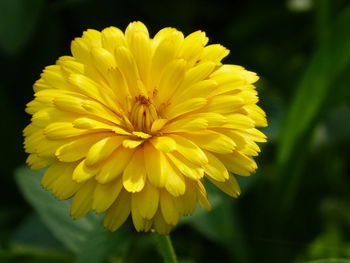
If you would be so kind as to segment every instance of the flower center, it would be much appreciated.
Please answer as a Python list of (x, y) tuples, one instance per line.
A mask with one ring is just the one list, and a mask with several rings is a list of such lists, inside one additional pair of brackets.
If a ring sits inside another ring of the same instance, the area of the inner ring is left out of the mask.
[(132, 107), (130, 114), (130, 120), (133, 125), (135, 129), (135, 130), (150, 133), (152, 124), (158, 117), (157, 111), (152, 102), (150, 98), (147, 98), (142, 95), (137, 95), (139, 96), (135, 97), (135, 101)]

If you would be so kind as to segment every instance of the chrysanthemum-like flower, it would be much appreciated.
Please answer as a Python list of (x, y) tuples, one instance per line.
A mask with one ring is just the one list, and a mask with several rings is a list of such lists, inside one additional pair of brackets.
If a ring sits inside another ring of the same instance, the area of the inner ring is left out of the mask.
[(72, 56), (61, 56), (55, 65), (47, 66), (34, 86), (35, 99), (28, 104), (26, 111), (32, 115), (32, 121), (24, 130), (26, 151), (30, 154), (26, 162), (34, 169), (49, 167), (42, 179), (42, 186), (51, 191), (59, 199), (73, 198), (70, 214), (75, 218), (82, 218), (88, 211), (105, 212), (104, 226), (114, 232), (131, 215), (135, 228), (139, 231), (147, 231), (153, 228), (160, 233), (168, 233), (182, 215), (190, 215), (198, 202), (204, 209), (211, 209), (204, 184), (209, 181), (229, 195), (235, 197), (241, 193), (234, 175), (248, 176), (256, 170), (257, 166), (252, 157), (258, 155), (259, 148), (256, 142), (265, 142), (265, 136), (255, 127), (267, 125), (264, 111), (256, 105), (258, 98), (253, 84), (259, 77), (238, 65), (227, 65), (220, 62), (230, 51), (218, 44), (207, 45), (208, 39), (204, 32), (196, 31), (186, 37), (174, 28), (164, 28), (151, 39), (146, 28), (140, 21), (129, 25), (124, 33), (113, 26), (100, 31), (90, 29), (84, 32), (82, 37), (74, 40), (71, 45)]

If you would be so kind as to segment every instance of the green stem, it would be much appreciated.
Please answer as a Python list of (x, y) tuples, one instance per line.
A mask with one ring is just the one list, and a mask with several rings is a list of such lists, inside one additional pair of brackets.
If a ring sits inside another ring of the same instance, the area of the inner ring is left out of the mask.
[(178, 263), (177, 258), (169, 235), (165, 235), (155, 234), (155, 237), (157, 244), (158, 249), (161, 254), (163, 258), (165, 263)]

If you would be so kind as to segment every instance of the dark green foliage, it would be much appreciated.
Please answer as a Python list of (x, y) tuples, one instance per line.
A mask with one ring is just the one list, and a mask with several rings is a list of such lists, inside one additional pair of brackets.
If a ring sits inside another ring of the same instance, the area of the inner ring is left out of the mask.
[[(156, 0), (144, 1), (79, 0), (1, 0), (0, 5), (0, 45), (1, 75), (0, 84), (1, 140), (0, 166), (2, 170), (0, 188), (0, 262), (76, 262), (80, 263), (111, 262), (162, 262), (151, 234), (136, 233), (129, 223), (113, 234), (102, 228), (101, 217), (92, 213), (77, 222), (69, 217), (69, 201), (58, 202), (50, 193), (40, 188), (39, 182), (42, 171), (34, 172), (22, 167), (26, 157), (22, 149), (22, 130), (30, 119), (24, 112), (25, 103), (32, 99), (32, 85), (45, 65), (53, 64), (59, 56), (69, 54), (70, 41), (88, 28), (102, 29), (111, 25), (124, 29), (130, 21), (142, 20), (153, 34), (165, 26), (174, 26), (186, 34), (199, 29), (206, 31), (211, 43), (221, 43), (232, 51), (223, 62), (242, 65), (259, 74), (261, 78), (257, 85), (261, 100), (259, 104), (267, 113), (270, 125), (262, 130), (269, 136), (269, 142), (263, 145), (257, 174), (239, 180), (242, 187), (242, 196), (234, 201), (208, 185), (214, 211), (207, 213), (198, 209), (192, 217), (184, 218), (171, 235), (180, 262), (295, 263), (350, 263), (350, 31), (350, 3), (346, 0), (265, 0), (236, 1), (182, 0), (168, 2)], [(306, 5), (297, 7), (298, 2)]]

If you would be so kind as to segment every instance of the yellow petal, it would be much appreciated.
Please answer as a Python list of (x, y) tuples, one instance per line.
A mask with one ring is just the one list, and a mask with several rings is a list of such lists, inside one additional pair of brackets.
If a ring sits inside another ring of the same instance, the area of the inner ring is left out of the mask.
[(164, 69), (163, 73), (160, 79), (158, 92), (156, 93), (157, 97), (160, 102), (166, 102), (173, 94), (177, 89), (182, 82), (184, 78), (185, 72), (185, 61), (180, 59), (177, 59), (168, 64)]
[(132, 133), (132, 134), (142, 139), (147, 139), (152, 137), (152, 136), (146, 133), (142, 132), (135, 131), (133, 132)]
[(75, 38), (71, 43), (71, 52), (73, 56), (76, 60), (85, 64), (90, 63), (90, 59), (89, 52), (90, 48), (86, 42), (81, 38)]
[(134, 21), (136, 22), (131, 22), (127, 27), (125, 31), (125, 36), (129, 44), (131, 42), (132, 38), (132, 36), (136, 33), (141, 33), (149, 37), (148, 29), (147, 28), (143, 23), (139, 21)]
[(64, 200), (69, 198), (73, 196), (80, 189), (81, 185), (75, 182), (72, 178), (72, 174), (74, 167), (74, 165), (70, 165), (63, 170), (60, 170), (61, 174), (47, 189), (52, 191), (52, 192), (55, 196), (57, 198), (60, 200)]
[(129, 192), (135, 193), (136, 192), (140, 192), (143, 188), (145, 184), (146, 180), (146, 173), (145, 166), (144, 162), (143, 149), (142, 149), (135, 151), (135, 152), (129, 163), (124, 171), (123, 176), (123, 184), (125, 189)]
[(181, 86), (180, 90), (185, 89), (194, 84), (205, 79), (206, 78), (211, 74), (215, 67), (215, 63), (211, 62), (204, 62), (195, 66), (187, 71), (185, 75), (184, 80)]
[[(28, 135), (26, 135), (24, 144), (25, 144), (26, 151), (33, 152), (33, 153), (37, 151), (37, 146), (45, 137), (42, 129), (40, 129), (32, 124), (31, 124), (25, 129), (24, 133)], [(31, 150), (26, 148), (32, 148)]]
[(42, 90), (48, 89), (52, 89), (54, 87), (52, 87), (41, 78), (39, 80), (35, 81), (34, 86), (33, 84), (33, 88), (34, 92), (38, 92)]
[(38, 129), (40, 128), (36, 126), (31, 123), (25, 127), (23, 131), (23, 135), (25, 136), (29, 136), (37, 132), (42, 134), (42, 130), (40, 129)]
[(254, 142), (252, 141), (247, 141), (247, 142), (243, 148), (238, 151), (241, 153), (250, 156), (257, 156), (260, 151), (260, 149), (258, 145)]
[[(36, 100), (32, 100), (32, 101), (26, 104), (25, 112), (31, 115), (35, 114), (38, 111), (46, 107), (43, 104)], [(51, 102), (50, 103), (51, 105)]]
[(171, 137), (165, 136), (155, 136), (157, 137), (153, 137), (150, 141), (157, 150), (164, 152), (171, 152), (175, 150), (176, 150), (176, 142)]
[[(260, 78), (254, 72), (250, 72), (244, 69), (243, 67), (235, 65), (230, 65), (224, 64), (226, 65), (223, 65), (211, 75), (212, 79), (218, 82), (219, 86), (220, 86), (224, 85), (223, 89), (229, 90), (230, 86), (231, 84), (232, 86), (231, 90), (238, 88), (238, 85), (242, 88), (258, 80)], [(218, 93), (222, 93), (224, 92), (220, 92)]]
[[(219, 78), (225, 76), (223, 75), (228, 76), (232, 75), (231, 76), (235, 75), (234, 73), (238, 74), (239, 72), (244, 70), (244, 67), (237, 65), (228, 64), (224, 64), (215, 71), (211, 76), (212, 77), (216, 79), (217, 78)], [(220, 83), (222, 84), (221, 81)]]
[(41, 78), (49, 85), (53, 88), (56, 89), (69, 89), (69, 85), (61, 70), (61, 67), (57, 65), (51, 65), (44, 68), (42, 75), (41, 73)]
[(235, 152), (231, 154), (221, 155), (217, 155), (217, 156), (224, 164), (228, 170), (235, 174), (237, 174), (243, 176), (248, 176), (252, 173), (257, 169), (257, 166), (255, 162), (252, 158), (240, 153), (236, 151)]
[(164, 235), (169, 234), (170, 230), (174, 226), (166, 223), (162, 214), (160, 210), (161, 209), (159, 209), (155, 217), (154, 221), (154, 225), (157, 232), (158, 233), (162, 235)]
[(99, 141), (92, 146), (88, 152), (86, 158), (85, 163), (87, 166), (91, 166), (106, 159), (107, 158), (121, 145), (124, 138), (123, 136), (114, 136), (110, 137), (107, 137)]
[(204, 32), (200, 31), (197, 31), (192, 33), (185, 38), (181, 47), (179, 51), (178, 56), (187, 60), (187, 66), (189, 67), (193, 66), (196, 61), (198, 60), (201, 55), (203, 48), (204, 45), (208, 42), (208, 38), (206, 37)]
[(167, 107), (164, 113), (164, 114), (168, 119), (172, 119), (177, 117), (186, 113), (192, 112), (201, 108), (205, 106), (207, 102), (208, 101), (204, 98), (192, 98), (176, 105), (171, 105)]
[(205, 129), (208, 127), (208, 123), (206, 119), (202, 118), (193, 118), (191, 114), (190, 116), (178, 119), (171, 122), (166, 125), (162, 131), (164, 133), (185, 132), (196, 131)]
[(85, 100), (83, 103), (83, 108), (91, 114), (95, 115), (99, 117), (109, 121), (118, 125), (119, 124), (121, 123), (121, 119), (119, 116), (102, 104), (92, 100)]
[(191, 118), (198, 118), (205, 119), (207, 123), (208, 127), (208, 128), (213, 127), (219, 127), (223, 126), (226, 122), (226, 117), (220, 114), (211, 112), (204, 112), (202, 113), (198, 113), (192, 114), (188, 117)]
[(214, 61), (212, 62), (218, 63), (225, 57), (229, 54), (229, 50), (219, 44), (213, 44), (211, 45), (205, 46), (201, 55), (201, 60), (204, 61)]
[(234, 78), (230, 75), (226, 77), (229, 78), (232, 80), (227, 83), (220, 85), (217, 80), (213, 80), (211, 81), (215, 81), (217, 84), (216, 88), (209, 94), (209, 97), (212, 97), (220, 95), (227, 95), (232, 94), (230, 95), (236, 94), (242, 91), (242, 89), (247, 88), (249, 85), (246, 81), (239, 78), (233, 79), (231, 78)]
[(101, 74), (106, 75), (108, 74), (108, 70), (116, 67), (116, 62), (114, 58), (114, 53), (111, 53), (105, 49), (101, 47), (97, 48), (92, 48), (90, 52), (91, 54), (92, 60), (95, 66)]
[(244, 108), (248, 113), (249, 117), (251, 117), (255, 122), (256, 127), (265, 127), (267, 126), (266, 113), (258, 106), (254, 104), (250, 104), (252, 105), (248, 105), (244, 106)]
[(150, 183), (146, 183), (146, 184), (142, 191), (141, 191), (137, 193), (133, 194), (133, 201), (134, 201), (141, 216), (145, 219), (152, 219), (157, 211), (158, 207), (159, 199), (159, 190), (151, 184)]
[(55, 106), (59, 109), (75, 113), (86, 114), (86, 110), (82, 107), (84, 99), (78, 96), (71, 94), (62, 94), (59, 96), (57, 96), (53, 98), (53, 102)]
[(122, 147), (119, 147), (110, 157), (103, 164), (95, 179), (100, 183), (103, 184), (109, 183), (121, 174), (122, 174), (130, 160), (135, 150), (131, 149), (126, 149)]
[(92, 199), (92, 198), (96, 183), (92, 180), (88, 181), (80, 187), (79, 191), (76, 193), (73, 199), (70, 211), (71, 216), (75, 218), (76, 219), (78, 219), (86, 215), (89, 210), (91, 209)]
[(211, 206), (209, 201), (208, 198), (206, 190), (204, 186), (201, 181), (198, 181), (196, 185), (197, 187), (197, 193), (198, 201), (202, 208), (203, 208), (208, 211), (212, 210), (211, 209)]
[(238, 130), (229, 129), (215, 128), (214, 130), (231, 138), (236, 144), (236, 150), (239, 151), (242, 149), (243, 149), (250, 139), (244, 136), (245, 135), (238, 134)]
[(89, 46), (94, 47), (100, 47), (101, 45), (101, 34), (99, 31), (92, 29), (87, 29), (87, 30), (83, 32), (83, 34), (82, 38)]
[(162, 152), (161, 152), (154, 148), (152, 144), (147, 142), (144, 146), (144, 158), (145, 166), (147, 173), (147, 177), (148, 179), (154, 186), (161, 187), (165, 186), (166, 180), (166, 174), (162, 171), (164, 171), (164, 167), (165, 157)]
[(205, 108), (205, 111), (218, 113), (225, 114), (233, 112), (243, 106), (244, 102), (243, 99), (238, 96), (232, 95), (222, 95), (220, 96), (216, 96), (207, 101), (209, 102), (208, 103)]
[(253, 140), (257, 142), (266, 142), (266, 135), (262, 133), (262, 132), (257, 129), (253, 128), (254, 129), (249, 129), (242, 131), (237, 131), (238, 134), (249, 139)]
[(107, 80), (112, 91), (113, 91), (116, 96), (116, 101), (126, 110), (127, 110), (126, 99), (130, 95), (128, 87), (126, 81), (123, 76), (119, 69), (120, 68), (109, 68), (105, 76)]
[(234, 113), (235, 114), (230, 114), (225, 116), (227, 120), (227, 123), (222, 127), (226, 128), (239, 129), (245, 130), (246, 129), (254, 128), (255, 124), (253, 120), (247, 116), (242, 114)]
[(100, 213), (106, 210), (111, 206), (118, 196), (123, 186), (121, 177), (117, 178), (117, 179), (106, 184), (96, 184), (96, 187), (93, 196), (92, 209), (96, 211), (98, 213)]
[(103, 138), (109, 135), (107, 134), (109, 133), (100, 133), (98, 134), (93, 134), (86, 136), (78, 138), (68, 143), (63, 145), (59, 148), (56, 150), (55, 154), (58, 159), (63, 162), (72, 162), (77, 161), (85, 157), (86, 157), (87, 153), (92, 145)]
[(212, 154), (208, 152), (206, 152), (206, 153), (208, 159), (208, 163), (203, 166), (206, 175), (214, 180), (221, 182), (223, 182), (229, 178), (229, 174), (226, 168), (221, 161)]
[(215, 185), (222, 191), (230, 196), (234, 197), (238, 197), (240, 194), (241, 193), (239, 185), (237, 181), (233, 175), (230, 175), (228, 180), (224, 181), (226, 182), (221, 182), (213, 180), (214, 179), (209, 178), (210, 181)]
[(179, 219), (179, 214), (175, 206), (173, 201), (174, 197), (173, 197), (166, 191), (161, 191), (160, 194), (160, 205), (161, 211), (165, 221), (167, 224), (176, 225)]
[(126, 148), (134, 149), (135, 148), (142, 144), (145, 141), (143, 140), (134, 140), (126, 139), (122, 141), (122, 145)]
[(80, 74), (84, 72), (84, 64), (80, 63), (82, 62), (75, 61), (77, 60), (73, 57), (69, 56), (62, 56), (56, 61), (57, 65), (60, 65), (61, 67), (62, 73), (67, 77), (69, 74), (78, 73)]
[(128, 132), (122, 128), (121, 128), (106, 120), (101, 119), (92, 117), (80, 117), (82, 118), (78, 118), (73, 121), (73, 126), (74, 128), (90, 130), (106, 131), (104, 132), (111, 131), (108, 136), (111, 136), (115, 134), (124, 135), (130, 135), (132, 134)]
[(108, 210), (104, 218), (104, 226), (111, 231), (115, 231), (116, 230), (125, 222), (128, 217), (130, 213), (131, 207), (131, 194), (126, 191), (122, 189), (114, 203), (111, 206)]
[(155, 50), (152, 58), (152, 62), (150, 70), (150, 79), (149, 83), (150, 87), (154, 87), (158, 86), (160, 78), (162, 75), (164, 69), (175, 57), (175, 53), (176, 51), (174, 42), (168, 39), (161, 41), (158, 45)]
[[(50, 85), (42, 78), (41, 78), (33, 85), (37, 85), (37, 83), (40, 83), (40, 86), (46, 86), (42, 88), (41, 88), (37, 91), (36, 91), (34, 95), (36, 100), (46, 106), (50, 106), (51, 105), (50, 100), (54, 97), (70, 95), (75, 96), (78, 98), (85, 98), (87, 97), (82, 94), (76, 93), (76, 91), (74, 91), (74, 87), (72, 86), (67, 82), (62, 83), (60, 84), (65, 85), (65, 86), (58, 88), (54, 86)], [(56, 65), (54, 68), (48, 68), (57, 75), (58, 75), (62, 78), (65, 78), (65, 76), (62, 76), (62, 72), (60, 67)]]
[(34, 94), (35, 98), (36, 101), (40, 103), (44, 106), (44, 108), (52, 106), (52, 100), (54, 97), (61, 96), (72, 95), (77, 97), (78, 98), (81, 96), (77, 93), (69, 90), (61, 90), (50, 86), (49, 88), (40, 90)]
[(116, 48), (115, 52), (115, 56), (117, 64), (128, 85), (130, 93), (134, 96), (140, 95), (139, 94), (139, 90), (137, 86), (137, 82), (140, 78), (135, 60), (130, 50), (123, 46)]
[(205, 154), (196, 144), (185, 138), (181, 136), (175, 135), (171, 135), (170, 137), (174, 139), (176, 141), (177, 147), (177, 151), (182, 155), (188, 160), (191, 162), (200, 166), (208, 162), (208, 160)]
[(167, 122), (167, 119), (156, 119), (152, 124), (151, 131), (152, 133), (156, 133), (158, 131), (162, 129)]
[(250, 83), (252, 83), (256, 82), (259, 78), (255, 72), (253, 72), (246, 70), (240, 70), (239, 72), (242, 76), (244, 78)]
[(185, 184), (185, 180), (183, 176), (176, 167), (172, 167), (172, 166), (167, 159), (164, 163), (165, 164), (164, 169), (165, 167), (164, 172), (166, 172), (166, 182), (165, 187), (166, 189), (172, 196), (177, 197), (184, 194), (186, 186)]
[(71, 74), (68, 79), (71, 84), (73, 84), (77, 91), (78, 92), (87, 96), (93, 99), (97, 99), (101, 100), (101, 88), (96, 82), (82, 74)]
[(75, 119), (72, 124), (73, 124), (73, 127), (79, 129), (90, 129), (90, 130), (94, 129), (98, 130), (101, 129), (108, 130), (112, 130), (113, 126), (112, 126), (109, 124), (102, 121), (100, 121), (90, 117), (81, 117), (76, 119)]
[(30, 168), (31, 169), (36, 170), (41, 169), (50, 165), (56, 161), (56, 160), (52, 158), (53, 159), (49, 158), (45, 157), (45, 158), (40, 157), (36, 154), (30, 154), (26, 160), (26, 164), (28, 164)]
[(180, 103), (189, 98), (195, 98), (197, 97), (206, 98), (210, 95), (216, 90), (217, 86), (217, 82), (209, 79), (210, 80), (203, 80), (196, 83), (190, 86), (186, 86), (181, 90), (175, 93), (171, 101), (175, 104)]
[(177, 50), (180, 47), (183, 42), (184, 38), (184, 36), (182, 32), (170, 27), (166, 27), (157, 32), (153, 39), (153, 43), (152, 43), (155, 48), (163, 42), (161, 41), (165, 41), (167, 40), (172, 42), (173, 43), (174, 43), (175, 48), (173, 49)]
[(45, 172), (44, 175), (41, 180), (41, 184), (43, 188), (47, 189), (51, 189), (52, 184), (62, 175), (67, 173), (68, 174), (72, 175), (72, 171), (73, 171), (76, 165), (76, 163), (72, 164), (67, 164), (59, 162), (56, 162), (50, 166)]
[(34, 153), (38, 154), (38, 157), (50, 158), (54, 158), (55, 157), (55, 153), (57, 150), (61, 145), (71, 141), (71, 139), (59, 140), (50, 140), (43, 136), (39, 136), (40, 141), (36, 140), (31, 140), (32, 138), (31, 137), (27, 137), (25, 141), (25, 148), (26, 152), (30, 153)]
[(126, 29), (126, 37), (128, 42), (128, 46), (134, 57), (140, 76), (141, 80), (147, 84), (148, 83), (150, 67), (151, 57), (151, 52), (150, 41), (147, 30), (145, 27), (141, 31), (140, 26), (137, 30), (132, 30)]
[(55, 140), (59, 140), (73, 137), (86, 134), (93, 133), (96, 131), (83, 130), (74, 128), (71, 122), (55, 122), (53, 123), (48, 125), (44, 130), (44, 134), (48, 139)]
[(238, 95), (244, 100), (245, 104), (256, 104), (259, 100), (257, 95), (257, 91), (256, 91), (252, 89), (244, 89), (246, 90), (242, 90), (238, 93), (236, 94)]
[(200, 132), (196, 132), (186, 133), (186, 138), (190, 140), (198, 146), (203, 149), (205, 149), (212, 152), (224, 154), (232, 153), (235, 148), (236, 145), (234, 141), (226, 135), (212, 131), (206, 130), (208, 131)]
[(101, 35), (101, 41), (102, 47), (106, 49), (110, 52), (113, 53), (116, 48), (120, 46), (125, 46), (126, 44), (123, 32), (119, 29), (115, 27), (111, 26), (112, 27), (108, 27), (102, 30)]
[(62, 122), (72, 122), (76, 117), (76, 115), (69, 112), (66, 112), (58, 110), (54, 108), (45, 108), (33, 114), (32, 119), (31, 118), (33, 124), (39, 127), (43, 128), (52, 123), (58, 120)]
[(78, 182), (79, 183), (84, 182), (93, 177), (97, 174), (98, 170), (95, 168), (88, 167), (85, 163), (85, 159), (79, 163), (75, 169), (72, 176), (74, 181)]
[(193, 212), (196, 206), (197, 202), (196, 182), (188, 179), (186, 181), (186, 190), (184, 194), (176, 198), (174, 198), (174, 205), (175, 205), (178, 212), (182, 215), (191, 215)]
[(135, 195), (132, 195), (131, 204), (131, 208), (132, 220), (135, 227), (138, 232), (141, 231), (149, 231), (152, 225), (152, 220), (148, 220), (143, 218), (140, 213), (138, 207), (138, 205), (135, 199)]
[(167, 156), (169, 159), (178, 170), (187, 177), (193, 180), (198, 180), (202, 178), (204, 174), (204, 171), (201, 166), (196, 165), (192, 163), (176, 152), (172, 153), (168, 153)]

